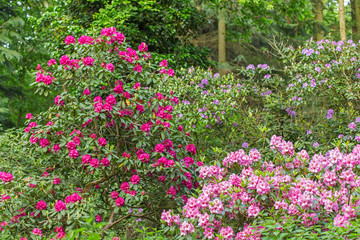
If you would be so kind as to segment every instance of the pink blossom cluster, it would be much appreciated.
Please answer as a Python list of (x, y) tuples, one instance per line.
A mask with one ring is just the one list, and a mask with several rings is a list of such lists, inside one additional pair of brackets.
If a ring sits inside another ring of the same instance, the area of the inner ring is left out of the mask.
[(4, 172), (0, 172), (0, 179), (4, 182), (12, 182), (13, 180), (13, 175), (10, 173)]
[(283, 155), (287, 154), (291, 156), (295, 155), (294, 154), (294, 150), (293, 143), (289, 141), (288, 142), (284, 140), (283, 140), (281, 136), (277, 136), (273, 135), (271, 138), (271, 140), (270, 145), (272, 149), (276, 149), (282, 153)]
[[(360, 186), (360, 178), (356, 166), (360, 165), (360, 145), (355, 146), (351, 152), (343, 153), (337, 148), (329, 151), (324, 155), (314, 154), (311, 159), (305, 149), (295, 153), (292, 142), (287, 142), (280, 137), (273, 136), (270, 145), (270, 149), (276, 149), (280, 152), (268, 151), (273, 161), (268, 156), (266, 161), (262, 160), (260, 152), (255, 149), (250, 150), (248, 155), (242, 149), (227, 156), (223, 161), (223, 168), (216, 166), (204, 166), (200, 168), (199, 177), (205, 181), (201, 193), (196, 197), (189, 198), (184, 206), (178, 223), (179, 216), (169, 211), (162, 214), (162, 219), (170, 227), (175, 217), (181, 234), (186, 235), (195, 232), (208, 239), (213, 239), (216, 233), (224, 239), (247, 239), (251, 236), (255, 239), (262, 239), (259, 230), (262, 226), (250, 226), (243, 223), (243, 230), (236, 232), (231, 223), (237, 223), (239, 216), (243, 215), (249, 219), (248, 224), (254, 219), (260, 220), (261, 213), (275, 209), (277, 218), (281, 218), (285, 221), (290, 218), (297, 219), (306, 227), (320, 224), (320, 215), (337, 226), (346, 228), (350, 225), (350, 221), (355, 218), (360, 201), (354, 194), (354, 190)], [(279, 156), (291, 156), (285, 160), (279, 162)], [(299, 175), (293, 174), (300, 171), (304, 173)], [(196, 226), (194, 231), (191, 226)], [(234, 174), (233, 169), (237, 169)], [(288, 163), (292, 164), (290, 168)]]
[(163, 60), (159, 63), (160, 68), (161, 67), (164, 67), (160, 69), (159, 72), (161, 74), (167, 74), (172, 77), (174, 77), (175, 73), (173, 69), (169, 68), (167, 71), (166, 68), (168, 65), (168, 63), (166, 59), (165, 59)]
[(52, 83), (55, 79), (50, 71), (47, 76), (47, 74), (46, 73), (45, 75), (43, 70), (39, 70), (37, 73), (36, 77), (35, 79), (37, 83), (42, 82), (46, 85), (51, 85)]

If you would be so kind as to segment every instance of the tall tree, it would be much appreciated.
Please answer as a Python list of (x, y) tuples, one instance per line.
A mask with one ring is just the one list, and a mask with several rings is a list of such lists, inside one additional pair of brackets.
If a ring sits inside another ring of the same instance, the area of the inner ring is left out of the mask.
[(219, 7), (218, 12), (218, 54), (219, 70), (220, 74), (224, 74), (225, 72), (224, 63), (226, 63), (226, 21), (225, 8)]
[(324, 38), (323, 21), (323, 4), (322, 0), (313, 0), (313, 9), (315, 16), (314, 20), (314, 25), (315, 37), (317, 41), (318, 41)]
[(351, 8), (352, 26), (352, 30), (353, 40), (357, 41), (360, 40), (360, 0), (351, 0)]
[[(42, 4), (41, 0), (14, 1), (0, 0), (1, 7), (0, 12), (0, 104), (0, 122), (5, 128), (12, 127), (18, 127), (22, 125), (25, 113), (30, 112), (35, 113), (44, 109), (49, 102), (48, 100), (34, 95), (29, 86), (34, 80), (32, 73), (36, 67), (35, 63), (40, 56), (46, 55), (44, 49), (39, 46), (41, 39), (37, 38), (36, 34), (32, 28), (30, 23), (41, 15)], [(9, 111), (4, 111), (4, 102), (7, 106)], [(6, 117), (2, 116), (5, 113), (7, 113)]]
[(342, 41), (345, 41), (346, 39), (346, 30), (345, 19), (345, 15), (344, 0), (339, 0), (339, 21), (340, 33), (340, 37)]

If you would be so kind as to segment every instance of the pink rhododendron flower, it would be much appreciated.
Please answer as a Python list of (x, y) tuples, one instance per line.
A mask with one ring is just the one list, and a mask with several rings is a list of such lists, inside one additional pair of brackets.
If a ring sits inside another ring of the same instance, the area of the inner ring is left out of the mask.
[(173, 69), (169, 68), (171, 69), (168, 69), (167, 74), (172, 77), (174, 77), (175, 73)]
[(0, 173), (0, 179), (5, 182), (12, 182), (13, 180), (13, 175), (11, 173), (1, 172)]
[(348, 128), (352, 129), (356, 129), (356, 123), (355, 122), (351, 122), (348, 126)]
[(30, 113), (29, 112), (26, 116), (26, 119), (33, 119), (33, 115)]
[(188, 152), (193, 153), (194, 156), (196, 154), (196, 150), (195, 145), (191, 144), (187, 145), (185, 148)]
[(109, 166), (110, 164), (110, 160), (108, 158), (104, 158), (101, 160), (101, 164), (105, 167)]
[(53, 65), (56, 65), (57, 63), (55, 59), (50, 59), (47, 64), (49, 67)]
[(165, 59), (163, 60), (159, 63), (159, 66), (163, 67), (167, 67), (168, 65), (167, 60)]
[(250, 206), (249, 207), (247, 211), (248, 215), (248, 217), (254, 217), (258, 216), (258, 215), (260, 212), (260, 210), (258, 206), (252, 205)]
[(124, 199), (122, 197), (118, 197), (115, 202), (115, 205), (119, 207), (123, 206), (125, 203)]
[(67, 44), (67, 45), (75, 43), (75, 38), (72, 36), (70, 35), (66, 37), (65, 40), (65, 44)]
[(124, 182), (122, 183), (120, 188), (122, 189), (120, 190), (127, 192), (125, 191), (129, 190), (129, 183), (128, 182)]
[(149, 132), (150, 130), (150, 125), (148, 124), (144, 124), (141, 126), (141, 130), (144, 132)]
[(48, 139), (44, 138), (42, 139), (40, 139), (39, 143), (42, 148), (43, 146), (43, 148), (48, 146), (50, 144)]
[(142, 66), (140, 64), (136, 64), (133, 70), (134, 72), (138, 72), (141, 73), (142, 71)]
[(96, 215), (95, 220), (97, 222), (101, 222), (102, 220), (101, 215)]
[(39, 210), (43, 210), (47, 209), (47, 205), (45, 201), (39, 201), (37, 204), (36, 208)]
[(144, 42), (143, 42), (138, 46), (138, 50), (141, 52), (147, 52), (148, 51), (148, 47), (146, 43)]
[(61, 183), (61, 179), (59, 178), (54, 178), (53, 183), (55, 185), (59, 185)]
[(90, 95), (91, 93), (89, 89), (85, 89), (83, 92), (83, 95)]
[(59, 200), (58, 200), (55, 205), (55, 211), (59, 212), (65, 210), (66, 210), (66, 205), (63, 201)]
[(195, 229), (192, 223), (184, 222), (182, 224), (181, 222), (180, 231), (180, 235), (185, 236), (189, 234), (194, 232), (195, 230)]
[(140, 179), (138, 175), (133, 175), (131, 178), (130, 182), (133, 184), (138, 184), (140, 181)]
[(62, 55), (64, 56), (61, 56), (60, 60), (60, 64), (64, 66), (69, 64), (70, 62), (70, 60), (68, 56), (66, 55)]
[(94, 59), (91, 57), (85, 57), (87, 58), (83, 58), (82, 61), (85, 67), (86, 66), (93, 66), (94, 62)]
[(157, 144), (155, 147), (155, 152), (157, 152), (161, 153), (165, 151), (165, 146), (162, 144)]
[(36, 228), (34, 228), (32, 232), (32, 234), (38, 236), (42, 236), (42, 231), (40, 229)]
[(106, 64), (105, 68), (110, 71), (113, 72), (114, 70), (114, 65), (111, 63), (107, 63), (109, 64)]
[(111, 194), (111, 198), (114, 199), (119, 197), (119, 193), (115, 191), (114, 190)]
[(141, 84), (138, 82), (134, 84), (133, 89), (136, 89), (137, 90), (141, 88)]
[(77, 159), (75, 158), (79, 157), (79, 154), (77, 150), (76, 149), (72, 149), (71, 151), (70, 149), (69, 156), (71, 158)]
[(107, 142), (105, 138), (99, 138), (98, 140), (98, 144), (101, 146), (106, 146)]

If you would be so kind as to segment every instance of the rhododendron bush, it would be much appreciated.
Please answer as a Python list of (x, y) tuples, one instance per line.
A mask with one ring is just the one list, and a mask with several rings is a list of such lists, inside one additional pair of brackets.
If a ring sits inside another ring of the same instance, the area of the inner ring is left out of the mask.
[(197, 196), (189, 198), (179, 214), (172, 210), (163, 211), (161, 219), (172, 230), (189, 239), (199, 238), (203, 239), (288, 239), (292, 237), (305, 237), (304, 232), (310, 237), (338, 237), (342, 230), (341, 239), (353, 239), (358, 236), (358, 231), (355, 227), (360, 223), (356, 220), (359, 213), (360, 197), (359, 193), (360, 189), (359, 167), (360, 161), (360, 145), (355, 146), (351, 151), (343, 152), (336, 148), (320, 154), (309, 155), (306, 150), (296, 151), (292, 142), (286, 140), (279, 136), (273, 135), (269, 147), (261, 151), (254, 149), (247, 151), (242, 149), (231, 153), (220, 162), (210, 166), (202, 166), (199, 172), (199, 177), (202, 181), (202, 187)]
[(174, 77), (174, 71), (167, 65), (167, 61), (153, 62), (145, 42), (133, 50), (125, 42), (125, 36), (114, 28), (104, 28), (98, 37), (82, 36), (76, 39), (72, 36), (65, 37), (66, 54), (38, 65), (35, 80), (35, 84), (40, 94), (47, 94), (50, 90), (58, 93), (54, 100), (54, 106), (47, 111), (35, 116), (30, 113), (25, 116), (28, 120), (23, 139), (26, 143), (18, 142), (26, 154), (20, 159), (11, 160), (1, 169), (0, 176), (0, 214), (1, 234), (11, 234), (17, 237), (42, 236), (63, 239), (69, 230), (81, 227), (85, 218), (93, 217), (95, 221), (104, 223), (103, 236), (110, 229), (117, 229), (128, 219), (148, 218), (156, 220), (164, 202), (173, 201), (172, 205), (183, 201), (181, 197), (198, 185), (194, 176), (195, 170), (203, 162), (195, 162), (196, 148), (189, 140), (189, 136), (175, 120), (180, 113), (177, 109), (179, 102), (175, 92), (170, 89), (154, 92), (154, 87), (159, 80)]
[(175, 78), (168, 79), (157, 85), (159, 89), (170, 88), (179, 93), (180, 107), (183, 111), (178, 121), (196, 138), (199, 152), (211, 159), (213, 154), (211, 147), (221, 148), (226, 151), (236, 151), (238, 146), (251, 147), (263, 146), (264, 140), (274, 134), (283, 136), (312, 153), (322, 150), (327, 150), (335, 144), (339, 147), (343, 144), (352, 147), (360, 141), (359, 127), (360, 117), (358, 104), (359, 98), (359, 44), (350, 40), (346, 42), (341, 41), (337, 42), (328, 39), (317, 42), (310, 40), (300, 47), (295, 49), (290, 46), (282, 45), (278, 48), (281, 65), (271, 66), (265, 64), (249, 65), (240, 69), (237, 74), (222, 76), (212, 73), (211, 69), (206, 71), (201, 69), (189, 68)]

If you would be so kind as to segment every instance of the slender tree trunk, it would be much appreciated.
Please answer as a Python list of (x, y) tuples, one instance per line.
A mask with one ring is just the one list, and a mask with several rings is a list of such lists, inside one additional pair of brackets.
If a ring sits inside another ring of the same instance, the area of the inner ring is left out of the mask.
[(224, 63), (226, 63), (226, 28), (225, 9), (223, 8), (219, 8), (218, 13), (218, 56), (219, 68), (219, 72), (220, 74), (224, 74)]
[(352, 35), (352, 39), (355, 40), (357, 35), (356, 19), (355, 12), (355, 1), (353, 0), (351, 0), (351, 19)]
[(315, 39), (318, 41), (322, 40), (324, 37), (324, 33), (322, 25), (323, 23), (323, 4), (322, 0), (313, 0), (313, 9), (315, 16), (314, 28), (315, 32)]
[(346, 39), (346, 33), (345, 18), (344, 1), (345, 0), (339, 0), (339, 17), (340, 33), (340, 37), (342, 41), (345, 41)]
[(360, 0), (351, 0), (351, 6), (352, 12), (351, 17), (352, 15), (352, 21), (353, 25), (352, 26), (353, 40), (355, 41), (359, 41), (360, 39)]

